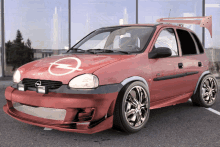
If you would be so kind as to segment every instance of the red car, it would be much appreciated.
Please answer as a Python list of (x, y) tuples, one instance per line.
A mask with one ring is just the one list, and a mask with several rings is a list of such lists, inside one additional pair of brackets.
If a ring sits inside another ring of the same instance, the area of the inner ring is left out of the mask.
[[(7, 103), (3, 108), (5, 113), (18, 120), (30, 124), (42, 127), (46, 127), (64, 131), (83, 133), (93, 133), (105, 130), (114, 127), (123, 131), (130, 133), (136, 132), (143, 128), (147, 122), (150, 114), (150, 109), (154, 109), (186, 102), (191, 97), (193, 104), (205, 107), (210, 107), (215, 103), (218, 90), (217, 82), (214, 76), (209, 73), (208, 61), (202, 45), (195, 33), (189, 29), (176, 25), (161, 23), (160, 24), (126, 25), (101, 28), (94, 31), (81, 40), (64, 54), (49, 57), (28, 63), (18, 68), (13, 77), (14, 84), (6, 88), (5, 92), (5, 96)], [(210, 29), (211, 16), (208, 17), (199, 17), (203, 20), (174, 20), (178, 18), (161, 19), (157, 22), (192, 23)]]

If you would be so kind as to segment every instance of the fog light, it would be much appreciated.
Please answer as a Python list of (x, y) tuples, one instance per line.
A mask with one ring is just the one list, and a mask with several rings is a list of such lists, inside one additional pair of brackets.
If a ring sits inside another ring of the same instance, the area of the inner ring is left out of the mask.
[(47, 94), (48, 92), (48, 87), (46, 86), (37, 86), (36, 88), (36, 92), (39, 93)]
[(26, 91), (27, 90), (27, 86), (23, 84), (18, 84), (18, 90), (21, 91)]

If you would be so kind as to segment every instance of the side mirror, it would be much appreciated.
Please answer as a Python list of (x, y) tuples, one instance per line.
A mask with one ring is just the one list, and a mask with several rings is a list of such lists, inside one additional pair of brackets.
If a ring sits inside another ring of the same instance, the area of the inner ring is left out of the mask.
[(148, 55), (149, 59), (161, 58), (168, 57), (172, 55), (171, 49), (170, 49), (166, 47), (159, 47), (157, 48), (153, 48), (153, 49)]

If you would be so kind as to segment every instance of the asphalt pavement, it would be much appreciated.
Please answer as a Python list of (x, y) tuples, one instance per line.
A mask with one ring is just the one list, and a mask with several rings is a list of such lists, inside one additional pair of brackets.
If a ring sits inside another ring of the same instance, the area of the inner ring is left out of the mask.
[(182, 104), (151, 110), (149, 120), (144, 129), (137, 133), (128, 135), (122, 132), (111, 129), (94, 134), (81, 134), (68, 132), (64, 132), (56, 130), (45, 130), (43, 128), (23, 123), (16, 120), (4, 113), (2, 108), (6, 101), (4, 95), (4, 91), (7, 85), (11, 83), (10, 78), (7, 80), (0, 80), (0, 147), (22, 147), (26, 146), (43, 147), (54, 147), (58, 146), (65, 147), (97, 147), (101, 146), (112, 147), (183, 147), (192, 147), (196, 146), (201, 147), (220, 147), (220, 115), (214, 112), (220, 112), (220, 91), (217, 97), (216, 103), (212, 107), (213, 112), (209, 110), (202, 107), (197, 107), (192, 105), (191, 101)]

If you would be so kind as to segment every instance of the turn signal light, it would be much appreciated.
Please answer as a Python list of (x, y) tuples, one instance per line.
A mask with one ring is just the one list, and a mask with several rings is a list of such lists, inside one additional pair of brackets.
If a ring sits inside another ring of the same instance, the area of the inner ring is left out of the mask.
[(27, 90), (27, 86), (23, 84), (18, 84), (18, 90), (21, 91), (26, 91)]

